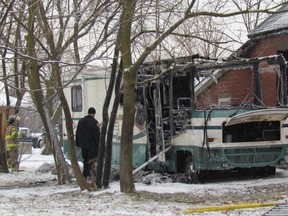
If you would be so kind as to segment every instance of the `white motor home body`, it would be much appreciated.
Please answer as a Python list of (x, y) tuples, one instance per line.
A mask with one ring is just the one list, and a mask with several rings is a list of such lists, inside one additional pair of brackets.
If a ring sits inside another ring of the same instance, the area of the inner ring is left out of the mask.
[[(107, 89), (109, 84), (110, 72), (106, 70), (102, 69), (93, 70), (85, 71), (81, 72), (71, 83), (70, 79), (72, 78), (73, 74), (66, 75), (63, 82), (65, 83), (69, 82), (69, 84), (64, 90), (69, 106), (71, 113), (73, 124), (74, 132), (76, 132), (77, 124), (80, 118), (84, 117), (87, 113), (89, 107), (94, 107), (96, 110), (96, 118), (101, 125), (102, 119), (102, 111)], [(146, 138), (145, 127), (137, 127), (135, 124), (134, 131), (134, 148), (136, 152), (140, 152), (138, 156), (135, 156), (135, 166), (138, 166), (144, 163), (146, 160), (145, 154), (146, 150)], [(120, 104), (118, 111), (116, 122), (114, 128), (112, 159), (114, 164), (119, 164), (120, 158), (119, 151), (120, 153), (120, 141), (122, 122), (122, 118), (123, 114), (122, 110), (122, 106)], [(64, 151), (65, 155), (69, 156), (69, 147), (68, 140), (65, 134), (67, 134), (65, 126), (63, 130)], [(115, 96), (112, 96), (111, 103), (112, 104)], [(108, 113), (110, 114), (110, 109)], [(108, 108), (111, 109), (111, 106)]]

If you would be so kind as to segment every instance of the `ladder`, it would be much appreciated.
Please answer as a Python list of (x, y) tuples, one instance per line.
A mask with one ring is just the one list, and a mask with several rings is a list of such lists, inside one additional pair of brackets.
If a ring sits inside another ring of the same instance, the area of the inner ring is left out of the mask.
[(171, 149), (171, 146), (169, 146), (169, 147), (165, 149), (150, 159), (143, 164), (138, 167), (135, 169), (134, 169), (132, 173), (134, 174), (141, 170), (142, 169), (147, 165), (155, 160), (164, 154)]

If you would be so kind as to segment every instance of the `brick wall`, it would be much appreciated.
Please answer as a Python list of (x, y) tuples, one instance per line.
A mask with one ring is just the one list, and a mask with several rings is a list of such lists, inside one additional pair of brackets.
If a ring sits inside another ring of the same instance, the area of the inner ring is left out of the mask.
[(255, 41), (255, 46), (251, 49), (248, 52), (246, 57), (250, 58), (255, 57), (266, 56), (273, 55), (277, 54), (277, 51), (282, 50), (288, 50), (288, 35), (274, 35), (276, 36), (272, 36)]
[(253, 93), (253, 87), (254, 79), (252, 74), (251, 69), (247, 69), (243, 70), (236, 70), (232, 72), (234, 73), (229, 72), (225, 73), (218, 81), (217, 83), (212, 84), (210, 88), (207, 89), (201, 94), (197, 97), (198, 107), (200, 109), (206, 108), (214, 105), (217, 106), (219, 98), (230, 98), (231, 105), (236, 105), (240, 104), (244, 102), (248, 102), (253, 96), (252, 91)]
[[(227, 72), (223, 76), (218, 79), (218, 84), (214, 83), (197, 97), (197, 107), (201, 109), (219, 105), (218, 104), (218, 98), (230, 98), (230, 105), (236, 105), (247, 102), (254, 102), (254, 74), (251, 69), (245, 69), (240, 69)], [(260, 75), (261, 101), (267, 106), (273, 106), (278, 105), (278, 101), (279, 81), (277, 70), (270, 68), (265, 62), (260, 64), (261, 69)], [(256, 45), (247, 52), (247, 58), (275, 55), (280, 50), (288, 50), (288, 36), (284, 35), (277, 35), (255, 41)]]
[(277, 101), (278, 99), (277, 94), (278, 82), (278, 78), (277, 73), (272, 71), (273, 72), (264, 72), (260, 74), (261, 91), (261, 95), (263, 103), (268, 106), (275, 106), (278, 104)]

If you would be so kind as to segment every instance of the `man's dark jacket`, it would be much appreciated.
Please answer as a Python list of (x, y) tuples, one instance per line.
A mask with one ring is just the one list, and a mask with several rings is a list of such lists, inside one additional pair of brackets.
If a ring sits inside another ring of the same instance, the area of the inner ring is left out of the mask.
[(82, 148), (85, 148), (97, 153), (98, 155), (98, 151), (99, 141), (100, 131), (98, 121), (92, 116), (90, 114), (79, 120), (76, 132), (76, 146), (78, 146)]

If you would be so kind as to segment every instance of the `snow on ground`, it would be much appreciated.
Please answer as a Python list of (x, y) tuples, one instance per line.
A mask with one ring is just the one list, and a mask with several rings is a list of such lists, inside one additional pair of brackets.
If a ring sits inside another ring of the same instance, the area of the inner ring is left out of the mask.
[[(5, 174), (0, 172), (0, 215), (11, 216), (39, 216), (69, 215), (102, 216), (132, 216), (136, 215), (143, 216), (147, 215), (152, 216), (169, 216), (184, 215), (185, 210), (201, 206), (201, 202), (198, 206), (183, 202), (171, 202), (164, 199), (159, 201), (138, 198), (120, 193), (120, 189), (119, 182), (112, 182), (109, 189), (94, 192), (80, 191), (79, 187), (74, 183), (60, 186), (57, 183), (56, 176), (50, 173), (46, 174), (42, 174), (35, 171), (44, 163), (54, 163), (52, 156), (40, 155), (40, 149), (34, 149), (32, 155), (23, 155), (20, 167), (21, 171), (17, 173)], [(241, 193), (249, 186), (281, 182), (284, 182), (288, 175), (286, 172), (280, 173), (274, 178), (268, 179), (256, 179), (239, 181), (208, 183), (196, 185), (192, 185), (179, 183), (167, 183), (147, 185), (136, 183), (135, 186), (137, 191), (147, 191), (161, 194), (168, 193), (174, 194), (179, 193), (188, 193), (194, 196), (206, 194), (208, 195), (219, 195), (231, 191)], [(260, 215), (271, 207), (254, 208), (238, 210), (220, 211), (200, 213), (194, 213), (189, 215), (210, 215), (214, 216), (231, 215)]]

